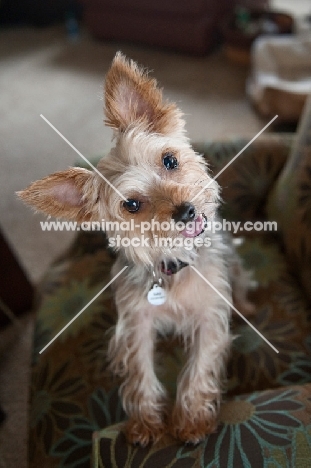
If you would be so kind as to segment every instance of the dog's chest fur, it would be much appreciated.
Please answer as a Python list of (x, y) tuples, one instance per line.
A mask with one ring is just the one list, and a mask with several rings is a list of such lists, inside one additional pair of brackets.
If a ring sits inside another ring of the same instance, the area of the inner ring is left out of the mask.
[[(230, 299), (230, 290), (228, 284), (226, 256), (230, 248), (219, 239), (215, 239), (219, 247), (207, 249), (203, 246), (191, 264), (183, 268), (175, 274), (168, 276), (164, 273), (158, 273), (155, 280), (153, 273), (153, 267), (147, 268), (137, 265), (128, 265), (129, 271), (125, 278), (116, 281), (115, 288), (116, 299), (118, 310), (125, 310), (119, 306), (119, 300), (127, 302), (129, 311), (129, 303), (136, 310), (141, 310), (140, 321), (152, 320), (156, 329), (162, 333), (172, 329), (178, 334), (191, 334), (197, 323), (203, 320), (210, 321), (211, 325), (215, 314), (229, 316), (230, 310), (220, 298), (219, 304), (215, 303), (215, 294), (211, 287), (198, 274), (192, 267), (196, 269), (228, 299)], [(148, 302), (148, 294), (154, 283), (159, 281), (166, 294), (166, 302), (161, 305), (153, 305)], [(117, 260), (112, 270), (112, 277), (128, 263), (122, 255)]]

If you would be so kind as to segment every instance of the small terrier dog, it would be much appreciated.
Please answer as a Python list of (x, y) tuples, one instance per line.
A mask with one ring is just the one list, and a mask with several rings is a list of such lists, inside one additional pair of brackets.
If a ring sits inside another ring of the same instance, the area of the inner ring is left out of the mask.
[[(216, 429), (228, 353), (232, 341), (230, 329), (231, 302), (242, 311), (249, 311), (251, 307), (246, 298), (246, 276), (228, 238), (205, 231), (205, 224), (214, 217), (220, 199), (218, 184), (209, 175), (206, 162), (201, 155), (195, 153), (186, 136), (181, 112), (175, 104), (165, 101), (156, 81), (134, 63), (118, 52), (106, 77), (105, 90), (106, 124), (114, 130), (115, 145), (108, 155), (100, 160), (96, 172), (80, 168), (70, 168), (33, 183), (18, 195), (27, 203), (49, 215), (75, 220), (79, 222), (106, 220), (108, 239), (127, 239), (126, 243), (119, 242), (117, 259), (112, 270), (112, 278), (123, 268), (128, 267), (113, 283), (118, 318), (109, 347), (111, 369), (124, 380), (120, 389), (124, 408), (127, 414), (126, 433), (129, 441), (143, 446), (156, 441), (167, 431), (183, 442), (196, 444)], [(166, 392), (155, 373), (154, 350), (157, 337), (172, 331), (181, 337), (190, 356), (178, 379), (175, 404), (169, 412)], [(153, 228), (144, 232), (143, 241), (141, 226), (147, 223)]]

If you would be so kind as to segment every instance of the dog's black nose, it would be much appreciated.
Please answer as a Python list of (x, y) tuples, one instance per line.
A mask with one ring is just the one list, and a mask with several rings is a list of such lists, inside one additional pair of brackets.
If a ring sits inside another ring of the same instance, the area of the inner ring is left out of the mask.
[(172, 217), (173, 219), (176, 223), (182, 221), (180, 222), (186, 223), (194, 220), (196, 215), (195, 211), (195, 207), (190, 203), (189, 202), (185, 202), (177, 207), (173, 213)]

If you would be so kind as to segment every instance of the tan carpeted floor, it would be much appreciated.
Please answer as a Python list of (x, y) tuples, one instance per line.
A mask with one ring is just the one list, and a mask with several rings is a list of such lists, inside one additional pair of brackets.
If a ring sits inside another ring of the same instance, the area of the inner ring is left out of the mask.
[[(39, 221), (46, 218), (35, 214), (15, 198), (14, 192), (23, 188), (32, 181), (79, 161), (79, 157), (40, 117), (41, 113), (48, 119), (87, 157), (103, 154), (110, 146), (111, 132), (103, 126), (102, 81), (116, 50), (120, 49), (127, 55), (152, 70), (164, 89), (166, 97), (178, 102), (185, 113), (190, 137), (194, 140), (221, 138), (233, 135), (255, 135), (265, 124), (254, 112), (245, 96), (245, 81), (249, 70), (228, 63), (221, 49), (204, 58), (197, 58), (137, 46), (113, 43), (109, 44), (93, 41), (85, 32), (78, 43), (70, 43), (62, 26), (55, 26), (46, 29), (9, 29), (0, 31), (0, 79), (1, 101), (0, 136), (0, 225), (32, 281), (37, 282), (52, 260), (70, 244), (74, 234), (69, 232), (41, 232)], [(0, 403), (9, 416), (0, 429), (0, 466), (8, 468), (26, 468), (27, 411), (30, 353), (33, 325), (33, 316), (29, 313), (21, 321), (20, 327), (10, 327), (0, 334)]]

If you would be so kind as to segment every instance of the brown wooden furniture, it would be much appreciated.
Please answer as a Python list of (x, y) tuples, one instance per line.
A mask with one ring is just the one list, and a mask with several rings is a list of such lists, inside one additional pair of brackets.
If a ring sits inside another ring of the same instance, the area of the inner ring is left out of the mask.
[(0, 326), (8, 324), (10, 320), (7, 314), (2, 309), (6, 307), (15, 314), (18, 315), (30, 309), (32, 306), (34, 294), (34, 289), (25, 274), (6, 239), (0, 231), (0, 265), (1, 263), (0, 276)]
[(86, 25), (92, 34), (98, 39), (138, 42), (154, 46), (169, 48), (179, 51), (196, 54), (204, 54), (219, 40), (221, 23), (224, 17), (232, 12), (235, 2), (231, 0), (194, 0), (190, 2), (186, 0), (159, 0), (155, 1), (147, 0), (117, 0), (80, 0), (84, 7), (84, 18)]

